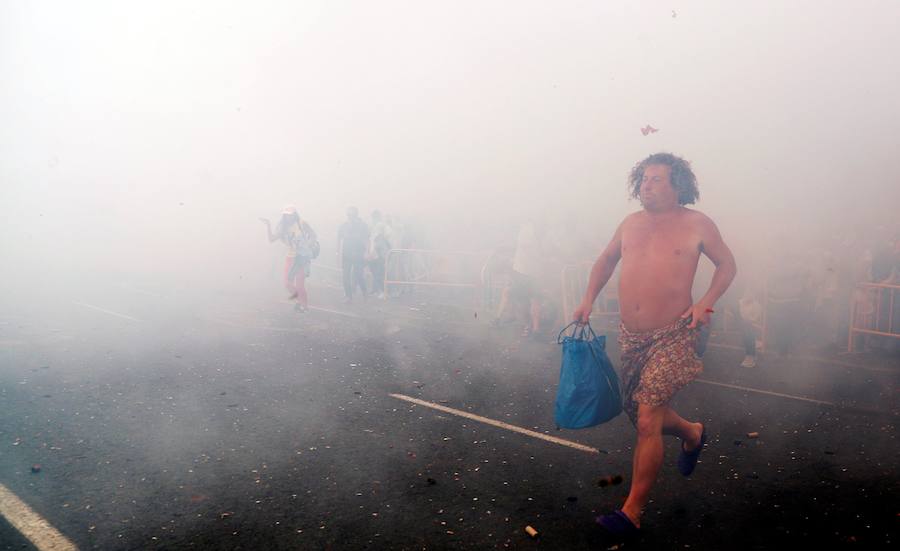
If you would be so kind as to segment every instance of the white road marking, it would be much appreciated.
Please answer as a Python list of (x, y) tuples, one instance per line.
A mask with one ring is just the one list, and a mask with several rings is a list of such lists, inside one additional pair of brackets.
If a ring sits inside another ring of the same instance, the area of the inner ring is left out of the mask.
[(110, 315), (137, 322), (141, 322), (141, 320), (130, 316), (112, 311), (89, 304), (77, 301), (73, 301), (73, 304), (85, 307), (99, 311)]
[[(823, 358), (807, 355), (791, 355), (784, 360), (802, 360), (815, 363), (831, 365), (848, 369), (854, 369), (885, 373), (896, 373), (896, 369), (867, 366)], [(744, 350), (743, 346), (730, 345), (719, 343), (709, 343), (707, 346), (711, 348), (717, 348), (733, 350)]]
[(323, 308), (320, 307), (310, 306), (309, 309), (312, 310), (325, 312), (348, 317), (359, 318), (363, 317), (361, 315), (345, 312)]
[(599, 449), (564, 439), (555, 437), (506, 423), (467, 412), (400, 394), (396, 394), (390, 393), (391, 397), (447, 413), (459, 416), (476, 421), (522, 434), (589, 453), (596, 454), (600, 453)]
[[(358, 318), (363, 318), (363, 316), (358, 314), (349, 312), (336, 310), (315, 306), (309, 306), (308, 309), (323, 312), (339, 315), (347, 317)], [(284, 300), (278, 300), (272, 301), (272, 304), (277, 304), (281, 307), (286, 304), (292, 305), (297, 303), (291, 299), (286, 299)]]
[(59, 532), (37, 513), (2, 484), (0, 484), (0, 513), (6, 520), (35, 546), (40, 551), (77, 551), (77, 547), (68, 539)]
[(828, 364), (849, 369), (859, 369), (877, 372), (892, 373), (897, 373), (897, 369), (874, 367), (866, 366), (821, 358), (805, 355), (800, 355), (793, 358), (812, 362)]
[(804, 397), (769, 391), (717, 382), (701, 379), (695, 379), (696, 382), (750, 392), (752, 392), (774, 396), (787, 398), (830, 406), (839, 407), (838, 404)]

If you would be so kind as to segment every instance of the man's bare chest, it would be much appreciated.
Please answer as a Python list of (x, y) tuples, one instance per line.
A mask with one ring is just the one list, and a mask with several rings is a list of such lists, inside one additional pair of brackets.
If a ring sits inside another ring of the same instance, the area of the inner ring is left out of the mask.
[(621, 253), (624, 260), (646, 260), (664, 262), (696, 262), (702, 249), (702, 243), (698, 235), (689, 228), (666, 227), (654, 228), (639, 228), (623, 231)]

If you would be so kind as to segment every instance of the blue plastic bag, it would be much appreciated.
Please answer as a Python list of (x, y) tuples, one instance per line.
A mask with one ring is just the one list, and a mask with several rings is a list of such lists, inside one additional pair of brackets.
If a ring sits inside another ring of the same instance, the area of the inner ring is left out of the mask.
[(571, 336), (563, 334), (574, 324), (570, 324), (559, 333), (558, 343), (562, 345), (562, 358), (559, 383), (555, 406), (555, 421), (558, 428), (579, 429), (594, 426), (611, 420), (623, 410), (618, 378), (605, 351), (606, 338), (595, 334), (589, 325), (577, 325)]

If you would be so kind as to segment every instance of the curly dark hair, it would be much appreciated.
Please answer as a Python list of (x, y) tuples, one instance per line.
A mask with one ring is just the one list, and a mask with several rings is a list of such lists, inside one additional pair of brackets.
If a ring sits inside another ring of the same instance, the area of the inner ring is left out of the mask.
[(631, 171), (629, 178), (629, 189), (633, 198), (639, 198), (640, 188), (645, 169), (650, 165), (665, 165), (671, 168), (671, 183), (678, 193), (678, 200), (680, 205), (694, 204), (699, 198), (699, 192), (696, 179), (689, 162), (682, 158), (669, 153), (655, 153), (635, 165)]

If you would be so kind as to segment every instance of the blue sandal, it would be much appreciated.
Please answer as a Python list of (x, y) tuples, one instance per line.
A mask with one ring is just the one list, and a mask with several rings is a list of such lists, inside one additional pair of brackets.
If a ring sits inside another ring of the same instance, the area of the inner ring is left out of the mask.
[(620, 510), (616, 510), (611, 513), (596, 518), (596, 522), (612, 535), (620, 537), (627, 537), (636, 535), (641, 531), (631, 520), (631, 519)]
[(699, 456), (705, 445), (707, 440), (707, 435), (706, 426), (704, 425), (699, 444), (696, 449), (690, 452), (685, 451), (683, 442), (682, 441), (681, 451), (678, 458), (677, 465), (679, 472), (684, 476), (690, 476), (693, 472), (696, 466)]

